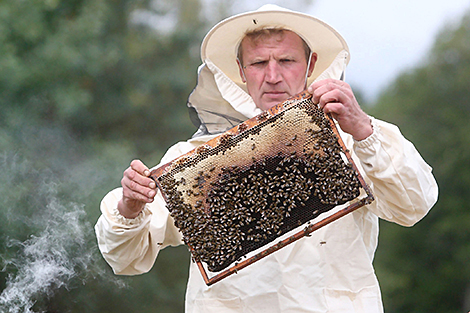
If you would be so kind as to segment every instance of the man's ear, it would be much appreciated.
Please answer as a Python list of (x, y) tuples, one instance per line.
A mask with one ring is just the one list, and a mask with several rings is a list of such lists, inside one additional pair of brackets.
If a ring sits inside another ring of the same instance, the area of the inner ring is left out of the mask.
[(318, 58), (318, 57), (317, 53), (312, 53), (310, 57), (310, 63), (308, 71), (308, 77), (310, 77), (313, 72), (313, 71), (315, 67), (316, 62)]
[(242, 64), (241, 63), (239, 59), (238, 58), (236, 59), (239, 70), (239, 74), (241, 78), (243, 83), (246, 83), (246, 79)]

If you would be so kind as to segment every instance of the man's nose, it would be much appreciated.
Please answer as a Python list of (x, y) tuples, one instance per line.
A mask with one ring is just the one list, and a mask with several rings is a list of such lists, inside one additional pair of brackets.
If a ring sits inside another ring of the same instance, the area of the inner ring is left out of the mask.
[(272, 84), (275, 84), (281, 81), (282, 79), (280, 68), (280, 67), (276, 60), (270, 60), (267, 65), (265, 69), (265, 81)]

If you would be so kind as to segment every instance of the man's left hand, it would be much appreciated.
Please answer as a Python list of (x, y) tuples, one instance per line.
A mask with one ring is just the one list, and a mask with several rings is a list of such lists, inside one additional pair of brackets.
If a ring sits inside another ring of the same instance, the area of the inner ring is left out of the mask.
[(312, 101), (320, 107), (325, 113), (329, 113), (337, 120), (339, 125), (343, 131), (352, 135), (355, 140), (361, 140), (365, 139), (372, 134), (373, 130), (371, 124), (370, 118), (360, 107), (349, 84), (339, 80), (331, 79), (326, 79), (312, 83), (308, 88), (308, 92), (313, 95)]

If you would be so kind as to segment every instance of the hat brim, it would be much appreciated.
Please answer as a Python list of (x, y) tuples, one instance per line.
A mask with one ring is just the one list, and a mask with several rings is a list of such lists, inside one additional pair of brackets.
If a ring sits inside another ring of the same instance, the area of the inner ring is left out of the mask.
[(261, 10), (248, 12), (233, 16), (222, 21), (213, 27), (204, 38), (201, 48), (201, 57), (203, 62), (208, 58), (233, 81), (238, 85), (245, 89), (241, 79), (236, 61), (238, 47), (246, 32), (254, 29), (265, 28), (281, 27), (294, 32), (300, 36), (308, 45), (313, 52), (317, 53), (318, 57), (314, 70), (308, 81), (309, 84), (315, 80), (322, 72), (326, 70), (340, 52), (346, 49), (347, 53), (346, 65), (349, 61), (349, 49), (346, 42), (340, 34), (330, 26), (322, 21), (309, 15), (302, 13), (279, 8), (281, 9)]

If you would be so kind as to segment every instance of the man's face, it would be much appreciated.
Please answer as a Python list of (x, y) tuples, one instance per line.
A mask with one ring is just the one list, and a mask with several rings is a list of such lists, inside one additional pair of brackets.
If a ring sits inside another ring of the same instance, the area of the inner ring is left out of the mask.
[[(247, 87), (248, 92), (253, 99), (257, 107), (263, 110), (267, 110), (290, 97), (302, 91), (306, 88), (306, 83), (307, 59), (302, 40), (298, 35), (290, 31), (285, 31), (266, 37), (262, 37), (255, 41), (247, 36), (242, 42), (242, 56), (244, 68), (240, 68), (240, 74)], [(313, 53), (308, 75), (310, 75), (313, 70), (316, 58), (316, 54)]]

